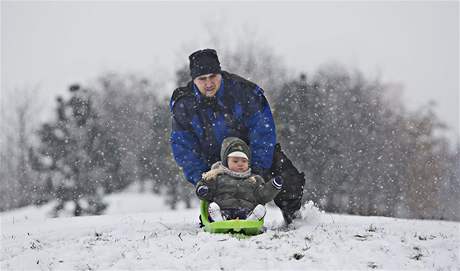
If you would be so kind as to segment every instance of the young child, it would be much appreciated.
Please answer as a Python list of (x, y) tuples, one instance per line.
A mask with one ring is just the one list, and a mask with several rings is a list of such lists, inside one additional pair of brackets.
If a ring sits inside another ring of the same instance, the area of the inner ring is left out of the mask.
[(274, 199), (280, 191), (282, 187), (282, 181), (281, 177), (275, 177), (271, 181), (266, 183), (262, 177), (251, 173), (250, 164), (250, 151), (248, 145), (241, 139), (234, 137), (229, 137), (223, 141), (221, 149), (221, 161), (214, 164), (209, 171), (203, 174), (202, 179), (196, 184), (196, 193), (199, 198), (210, 202), (208, 210), (210, 217), (213, 221), (219, 221), (233, 219), (260, 220), (265, 216), (266, 210), (264, 204)]

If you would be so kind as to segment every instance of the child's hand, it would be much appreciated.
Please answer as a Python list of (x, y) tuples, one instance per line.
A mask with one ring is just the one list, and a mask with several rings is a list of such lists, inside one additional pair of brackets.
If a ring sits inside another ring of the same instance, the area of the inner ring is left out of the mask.
[(200, 197), (205, 197), (208, 193), (209, 189), (208, 186), (204, 185), (197, 187), (196, 194)]
[(276, 177), (272, 179), (272, 185), (278, 190), (280, 190), (282, 188), (283, 184), (283, 180), (281, 176), (276, 176)]

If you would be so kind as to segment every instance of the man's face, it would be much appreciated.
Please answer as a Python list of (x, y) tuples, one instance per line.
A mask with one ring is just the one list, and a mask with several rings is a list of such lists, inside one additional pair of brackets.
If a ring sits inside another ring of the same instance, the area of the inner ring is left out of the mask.
[(246, 158), (238, 157), (228, 157), (228, 161), (227, 161), (229, 169), (236, 172), (244, 172), (248, 170), (249, 168), (249, 164), (247, 159)]
[(208, 74), (199, 76), (194, 79), (193, 81), (198, 88), (201, 94), (208, 97), (214, 97), (221, 85), (221, 82), (222, 78), (221, 74), (217, 74), (211, 73), (213, 74)]

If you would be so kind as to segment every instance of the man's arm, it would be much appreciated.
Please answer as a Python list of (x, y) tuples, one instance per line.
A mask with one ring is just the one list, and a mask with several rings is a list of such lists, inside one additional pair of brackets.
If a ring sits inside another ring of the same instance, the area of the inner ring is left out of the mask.
[(249, 112), (249, 117), (247, 122), (247, 126), (249, 129), (249, 137), (252, 154), (252, 160), (251, 162), (254, 173), (264, 175), (268, 172), (272, 165), (274, 149), (276, 142), (276, 134), (275, 125), (269, 104), (264, 95), (263, 91), (260, 87), (256, 87), (251, 95), (250, 95), (248, 103)]
[(208, 170), (207, 164), (201, 159), (199, 142), (191, 127), (191, 116), (186, 111), (186, 106), (180, 101), (179, 101), (173, 105), (171, 109), (172, 113), (172, 130), (170, 139), (173, 155), (176, 162), (182, 169), (187, 180), (194, 185), (200, 180), (202, 173)]

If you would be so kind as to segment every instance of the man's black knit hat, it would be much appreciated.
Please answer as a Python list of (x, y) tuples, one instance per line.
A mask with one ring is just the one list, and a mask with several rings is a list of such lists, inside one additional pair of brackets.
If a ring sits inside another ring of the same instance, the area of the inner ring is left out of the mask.
[(216, 51), (213, 49), (202, 49), (204, 50), (199, 50), (193, 53), (189, 56), (190, 64), (190, 72), (192, 79), (194, 79), (199, 76), (207, 74), (216, 73), (221, 73), (221, 69), (219, 60)]

